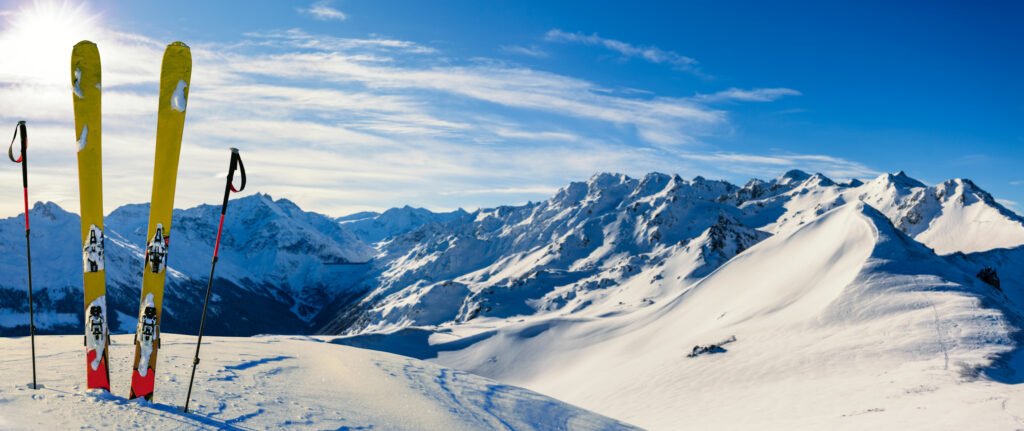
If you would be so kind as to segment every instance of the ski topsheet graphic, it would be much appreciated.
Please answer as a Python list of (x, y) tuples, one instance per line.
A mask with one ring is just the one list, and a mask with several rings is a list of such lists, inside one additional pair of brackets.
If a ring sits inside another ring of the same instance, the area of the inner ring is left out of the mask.
[(74, 109), (80, 194), (81, 226), (84, 283), (86, 368), (87, 387), (91, 389), (99, 388), (109, 391), (108, 350), (109, 331), (107, 321), (103, 243), (102, 177), (101, 160), (101, 65), (97, 46), (90, 41), (82, 41), (74, 46), (71, 59), (71, 71), (72, 96)]
[(191, 57), (189, 47), (182, 42), (175, 42), (167, 46), (162, 61), (153, 183), (149, 222), (147, 230), (147, 244), (139, 316), (135, 339), (136, 349), (133, 367), (130, 398), (144, 398), (151, 401), (153, 396), (157, 358), (160, 345), (160, 318), (169, 246), (172, 211), (180, 149), (191, 73)]

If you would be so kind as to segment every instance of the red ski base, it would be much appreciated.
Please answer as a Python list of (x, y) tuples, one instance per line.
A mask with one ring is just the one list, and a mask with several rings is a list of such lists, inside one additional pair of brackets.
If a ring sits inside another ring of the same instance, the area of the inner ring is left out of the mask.
[(153, 396), (155, 376), (155, 369), (149, 368), (146, 377), (141, 376), (137, 369), (133, 370), (130, 399), (135, 399), (143, 397), (148, 401), (151, 401)]
[(97, 354), (97, 350), (91, 350), (87, 352), (87, 385), (88, 389), (103, 389), (110, 392), (109, 377), (106, 364), (106, 358), (100, 361), (99, 365), (96, 370), (93, 370), (91, 364), (96, 358)]

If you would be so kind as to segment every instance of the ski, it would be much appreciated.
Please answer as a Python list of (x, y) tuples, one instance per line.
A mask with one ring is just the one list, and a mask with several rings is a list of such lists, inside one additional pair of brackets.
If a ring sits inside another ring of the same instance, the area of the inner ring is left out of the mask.
[(160, 320), (167, 261), (175, 186), (191, 71), (191, 57), (189, 47), (181, 42), (175, 42), (167, 46), (163, 57), (161, 70), (153, 185), (148, 228), (139, 316), (135, 340), (136, 347), (132, 375), (130, 398), (152, 401), (154, 389), (157, 355), (160, 345)]
[(88, 41), (82, 41), (74, 46), (71, 59), (71, 70), (72, 96), (74, 109), (80, 195), (83, 278), (84, 276), (86, 371), (87, 388), (109, 390), (108, 347), (109, 334), (105, 296), (104, 243), (102, 202), (101, 135), (101, 65), (97, 45)]

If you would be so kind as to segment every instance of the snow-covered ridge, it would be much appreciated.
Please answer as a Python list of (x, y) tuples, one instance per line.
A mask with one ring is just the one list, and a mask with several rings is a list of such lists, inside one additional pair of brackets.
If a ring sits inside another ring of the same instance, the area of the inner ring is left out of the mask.
[[(233, 201), (227, 216), (210, 323), (213, 333), (358, 333), (388, 331), (411, 326), (447, 325), (537, 315), (592, 317), (636, 311), (671, 297), (770, 235), (788, 232), (845, 203), (862, 201), (882, 212), (900, 230), (942, 254), (980, 252), (1024, 244), (1022, 220), (968, 180), (952, 180), (929, 187), (900, 172), (865, 181), (836, 182), (822, 175), (790, 171), (771, 181), (751, 180), (741, 188), (728, 182), (653, 173), (637, 178), (607, 172), (563, 187), (548, 200), (524, 205), (439, 213), (408, 207), (336, 218), (304, 211), (290, 201), (259, 194)], [(51, 203), (38, 203), (32, 211), (36, 298), (41, 314), (38, 326), (45, 331), (79, 332), (81, 275), (78, 217)], [(192, 332), (208, 270), (220, 207), (206, 205), (174, 212), (164, 327), (171, 331)], [(125, 205), (106, 217), (108, 292), (113, 330), (130, 331), (137, 309), (143, 238), (148, 212), (146, 205)], [(0, 284), (4, 304), (0, 311), (0, 331), (19, 335), (25, 327), (23, 235), (17, 216), (0, 221), (0, 242), (6, 255), (0, 266), (7, 276)]]
[[(743, 220), (752, 226), (775, 234), (805, 223), (828, 210), (849, 202), (862, 201), (881, 211), (902, 231), (941, 254), (982, 252), (998, 248), (1012, 248), (1024, 244), (1024, 219), (1001, 205), (988, 193), (978, 187), (970, 179), (954, 179), (929, 187), (901, 172), (894, 174), (884, 174), (866, 183), (836, 184), (818, 179), (819, 174), (798, 183), (790, 181), (786, 187), (771, 187), (756, 198), (738, 203), (744, 212)], [(779, 178), (772, 183), (782, 183)]]
[(372, 244), (412, 230), (428, 223), (442, 223), (466, 215), (465, 211), (461, 209), (455, 211), (443, 213), (437, 213), (421, 208), (414, 208), (407, 205), (400, 208), (392, 208), (382, 213), (370, 212), (362, 212), (334, 219), (342, 224), (361, 240), (367, 243)]
[(669, 295), (680, 292), (750, 246), (771, 235), (792, 231), (830, 210), (851, 202), (861, 201), (884, 213), (897, 228), (941, 254), (978, 251), (1024, 245), (1024, 226), (1020, 217), (1003, 207), (969, 180), (957, 179), (929, 187), (902, 172), (884, 175), (867, 182), (856, 180), (838, 183), (822, 175), (792, 170), (770, 181), (753, 179), (741, 188), (726, 182), (653, 173), (638, 179), (619, 174), (603, 173), (563, 187), (549, 200), (521, 206), (483, 209), (441, 224), (425, 226), (381, 244), (375, 267), (360, 286), (370, 292), (356, 304), (338, 310), (338, 317), (321, 330), (326, 333), (387, 332), (410, 326), (457, 325), (476, 319), (500, 319), (541, 314), (593, 316), (624, 312), (646, 307)]

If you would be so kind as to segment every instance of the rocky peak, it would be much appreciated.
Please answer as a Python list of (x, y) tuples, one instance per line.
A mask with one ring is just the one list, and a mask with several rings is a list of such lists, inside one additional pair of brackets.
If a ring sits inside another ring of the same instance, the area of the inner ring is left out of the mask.
[(835, 182), (826, 176), (820, 173), (816, 173), (810, 177), (801, 184), (805, 187), (827, 187), (836, 186)]
[(795, 185), (803, 182), (810, 178), (810, 175), (803, 171), (798, 169), (794, 169), (787, 172), (773, 181), (773, 183), (777, 185), (786, 186)]
[(925, 184), (909, 176), (902, 170), (895, 174), (887, 173), (880, 176), (873, 181), (884, 185), (887, 187), (891, 187), (899, 189), (903, 189), (922, 188), (927, 186)]

